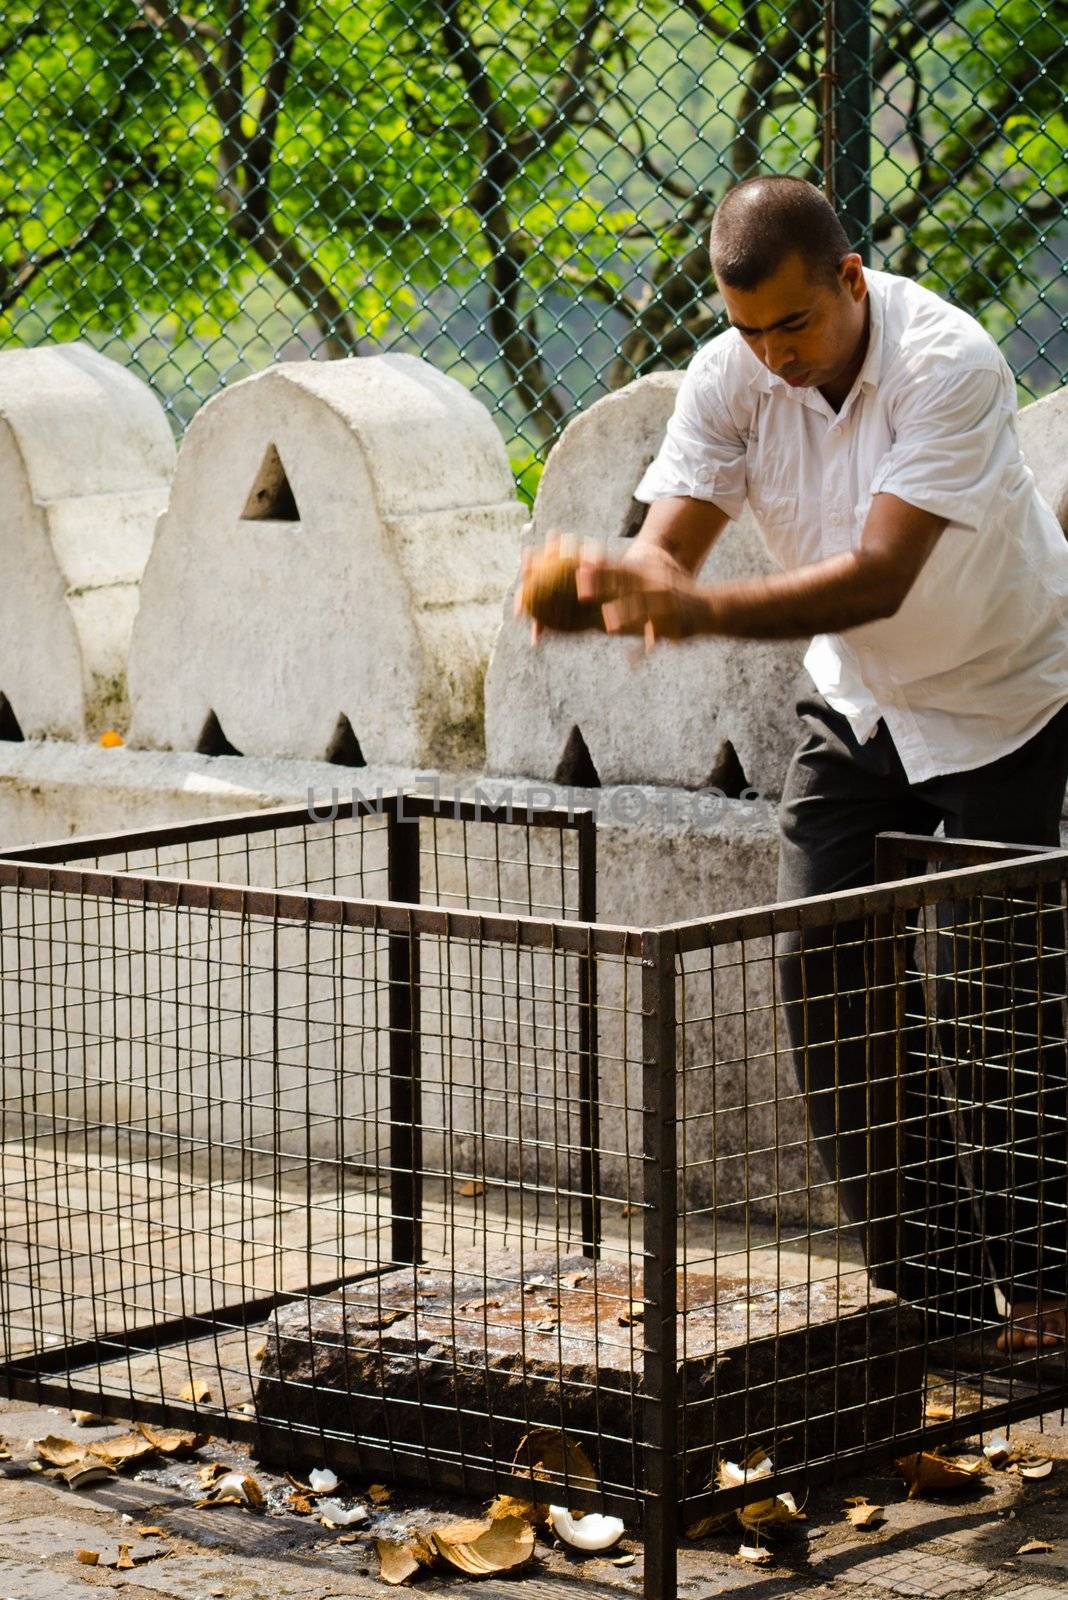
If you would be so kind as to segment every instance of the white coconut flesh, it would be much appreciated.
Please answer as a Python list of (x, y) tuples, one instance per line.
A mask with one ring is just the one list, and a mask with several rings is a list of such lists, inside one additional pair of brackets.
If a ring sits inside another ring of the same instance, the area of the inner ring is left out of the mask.
[(617, 1543), (625, 1531), (623, 1521), (617, 1518), (595, 1513), (587, 1514), (576, 1520), (565, 1507), (549, 1506), (549, 1519), (554, 1531), (563, 1543), (575, 1549), (589, 1552), (609, 1549)]

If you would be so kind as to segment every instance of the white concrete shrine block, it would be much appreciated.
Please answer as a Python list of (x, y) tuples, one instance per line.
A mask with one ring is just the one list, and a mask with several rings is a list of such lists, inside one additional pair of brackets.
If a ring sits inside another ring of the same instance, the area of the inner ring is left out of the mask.
[[(587, 635), (574, 639), (555, 636), (531, 650), (528, 624), (511, 621), (510, 608), (492, 657), (486, 685), (487, 768), (491, 773), (579, 783), (590, 781), (589, 760), (602, 785), (644, 783), (698, 787), (714, 783), (735, 794), (743, 782), (767, 796), (779, 794), (798, 731), (794, 707), (804, 646), (709, 639), (658, 648), (643, 658), (640, 643)], [(528, 533), (529, 543), (540, 544), (551, 529), (607, 540), (617, 554), (629, 547), (620, 532), (644, 512), (632, 495), (662, 439), (682, 374), (647, 375), (601, 400), (569, 424), (547, 460)], [(764, 574), (773, 568), (749, 511), (725, 529), (701, 572), (706, 581)]]
[(412, 355), (387, 355), (338, 361), (284, 363), (226, 389), (198, 411), (182, 444), (170, 504), (145, 575), (131, 654), (132, 743), (149, 747), (286, 756), (414, 766), (481, 759), (483, 677), (503, 600), (514, 578), (522, 516), (506, 454), (490, 413), (458, 383)]
[(1054, 511), (1063, 529), (1068, 533), (1068, 387), (1062, 387), (1044, 398), (1025, 407), (1018, 414), (1018, 436), (1024, 456), (1035, 477), (1039, 491)]
[(78, 343), (6, 350), (0, 353), (0, 737), (86, 739), (124, 718), (127, 658), (140, 581), (158, 516), (164, 507), (176, 452), (162, 406), (144, 382), (87, 346)]

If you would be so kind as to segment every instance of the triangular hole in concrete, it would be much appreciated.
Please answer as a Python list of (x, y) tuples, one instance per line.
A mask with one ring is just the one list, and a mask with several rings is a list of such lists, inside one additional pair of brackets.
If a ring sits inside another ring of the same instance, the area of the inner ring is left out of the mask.
[(242, 753), (228, 740), (214, 711), (210, 710), (206, 719), (196, 747), (196, 753), (211, 756), (238, 756)]
[(554, 776), (554, 782), (570, 787), (585, 788), (601, 788), (601, 782), (587, 745), (579, 727), (575, 725), (572, 729)]
[(0, 741), (24, 742), (24, 735), (9, 701), (5, 695), (0, 692)]
[(326, 759), (329, 763), (354, 767), (362, 767), (367, 765), (358, 740), (347, 716), (341, 713), (326, 753)]
[(714, 766), (706, 782), (705, 787), (717, 789), (727, 798), (740, 798), (744, 791), (751, 787), (732, 742), (725, 739), (720, 749)]
[(267, 520), (299, 523), (301, 517), (293, 491), (277, 448), (272, 442), (267, 449), (242, 513), (242, 520)]

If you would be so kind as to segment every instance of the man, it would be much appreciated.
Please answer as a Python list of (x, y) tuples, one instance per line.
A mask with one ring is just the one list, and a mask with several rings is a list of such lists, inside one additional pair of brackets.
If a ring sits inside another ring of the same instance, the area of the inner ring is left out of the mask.
[[(731, 327), (698, 352), (685, 375), (662, 447), (636, 492), (651, 507), (627, 561), (617, 565), (587, 547), (578, 575), (579, 598), (598, 600), (609, 632), (645, 634), (646, 644), (710, 634), (755, 639), (812, 638), (805, 662), (815, 690), (798, 707), (805, 730), (786, 778), (781, 815), (780, 899), (817, 895), (873, 883), (875, 838), (892, 830), (1056, 846), (1068, 764), (1068, 544), (1021, 457), (1015, 434), (1015, 382), (996, 346), (974, 319), (907, 279), (865, 269), (826, 199), (800, 179), (769, 177), (747, 180), (728, 193), (713, 219), (710, 259)], [(991, 1271), (971, 1262), (973, 1294), (958, 1325), (983, 1325), (998, 1302), (1000, 1352), (1063, 1348), (1067, 1289), (1062, 1041), (1059, 1063), (1043, 1053), (1041, 1082), (1012, 1106), (1013, 1065), (982, 1063), (977, 1104), (999, 1105), (1003, 1118), (969, 1134), (992, 1151), (973, 1166), (972, 1183), (1001, 1185), (1000, 1208), (983, 1198), (982, 1248), (995, 1258)], [(839, 951), (801, 953), (796, 943), (785, 964), (783, 986), (817, 1146), (837, 1170), (843, 1207), (861, 1221), (867, 1205), (865, 1023), (847, 989), (864, 987), (862, 971), (840, 971)], [(695, 577), (714, 541), (748, 501), (781, 572), (754, 580), (700, 586)], [(927, 1201), (966, 1256), (970, 1248), (955, 1159), (953, 1174), (924, 1175), (940, 1192)], [(961, 1307), (960, 1263), (924, 1262), (923, 1281), (951, 1284), (941, 1301)], [(1020, 937), (1037, 950), (1040, 932), (1033, 917)], [(1064, 958), (1054, 982), (1056, 1016), (1064, 990)], [(1050, 1038), (1049, 1001), (1033, 1030)]]

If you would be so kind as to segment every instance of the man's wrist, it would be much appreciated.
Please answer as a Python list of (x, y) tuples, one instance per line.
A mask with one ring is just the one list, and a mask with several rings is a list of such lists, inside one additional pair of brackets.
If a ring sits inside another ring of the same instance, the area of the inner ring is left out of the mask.
[(692, 625), (686, 629), (687, 636), (694, 637), (713, 635), (719, 633), (719, 612), (714, 587), (702, 586), (695, 589), (691, 607)]

